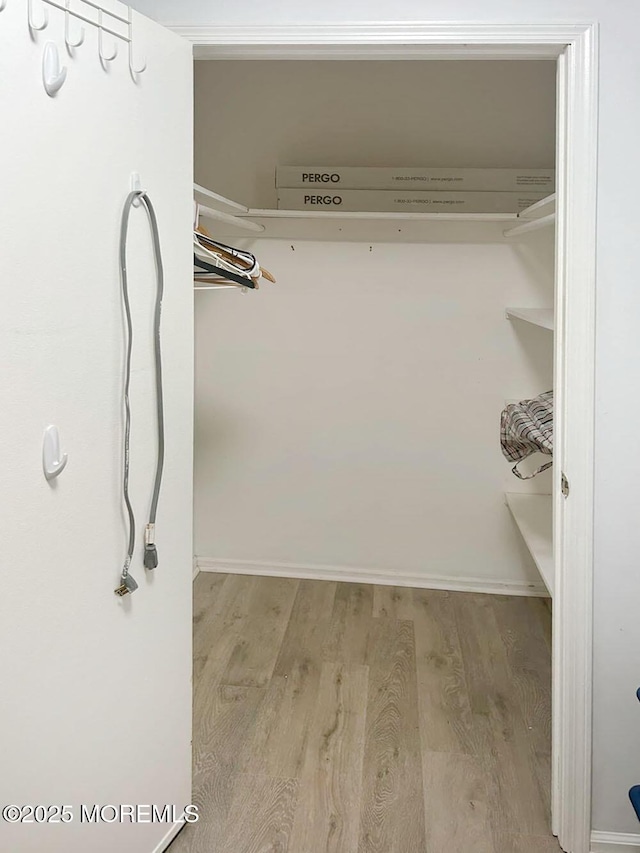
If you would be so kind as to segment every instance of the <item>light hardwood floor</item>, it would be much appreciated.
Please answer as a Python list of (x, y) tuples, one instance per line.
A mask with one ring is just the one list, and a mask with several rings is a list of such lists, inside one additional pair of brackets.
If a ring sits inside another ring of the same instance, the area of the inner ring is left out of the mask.
[(557, 853), (560, 849), (550, 832), (550, 613), (543, 600), (342, 583), (201, 573), (194, 584), (194, 800), (200, 809), (200, 822), (186, 826), (170, 847), (170, 853)]

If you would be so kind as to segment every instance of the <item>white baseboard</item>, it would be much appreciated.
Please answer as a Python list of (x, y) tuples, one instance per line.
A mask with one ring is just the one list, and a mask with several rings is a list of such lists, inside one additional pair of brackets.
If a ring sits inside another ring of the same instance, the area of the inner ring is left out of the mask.
[(630, 833), (625, 833), (603, 832), (594, 830), (591, 834), (591, 853), (638, 853), (640, 850), (640, 834)]
[(493, 580), (481, 578), (451, 577), (426, 574), (401, 572), (395, 573), (388, 570), (314, 564), (269, 562), (263, 561), (211, 558), (196, 556), (198, 571), (265, 576), (288, 577), (300, 579), (326, 580), (449, 590), (456, 591), (540, 597), (549, 597), (543, 582), (537, 582)]
[(164, 853), (164, 852), (185, 824), (184, 819), (180, 819), (174, 823), (159, 843), (151, 853)]
[(198, 558), (194, 556), (193, 561), (193, 575), (192, 579), (194, 582), (200, 572), (200, 568), (198, 562)]

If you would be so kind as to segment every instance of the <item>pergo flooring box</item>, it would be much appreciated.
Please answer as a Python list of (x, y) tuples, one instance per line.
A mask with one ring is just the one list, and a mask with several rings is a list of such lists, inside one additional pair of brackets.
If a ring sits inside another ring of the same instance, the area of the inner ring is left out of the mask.
[(281, 166), (276, 168), (276, 186), (288, 188), (307, 188), (320, 190), (333, 187), (348, 189), (375, 189), (421, 191), (437, 190), (468, 191), (501, 191), (508, 192), (528, 190), (550, 193), (555, 189), (555, 171), (548, 169), (528, 169), (434, 168), (356, 167), (315, 167)]
[(517, 192), (416, 192), (379, 190), (293, 189), (278, 189), (278, 209), (291, 210), (366, 212), (453, 213), (517, 213), (545, 197), (547, 193)]

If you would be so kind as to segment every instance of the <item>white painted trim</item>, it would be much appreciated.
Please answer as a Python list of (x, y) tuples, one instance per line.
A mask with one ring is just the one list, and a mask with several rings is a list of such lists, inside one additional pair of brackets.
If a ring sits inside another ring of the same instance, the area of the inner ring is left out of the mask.
[[(553, 617), (552, 644), (552, 704), (551, 821), (553, 834), (559, 837), (563, 806), (562, 787), (565, 778), (561, 773), (562, 750), (560, 746), (564, 715), (561, 700), (563, 693), (561, 674), (559, 670), (561, 638)], [(563, 379), (558, 353), (565, 340), (563, 331), (564, 301), (559, 295), (566, 285), (561, 269), (560, 255), (564, 252), (565, 233), (563, 229), (563, 219), (556, 216), (555, 246), (554, 347), (554, 430), (558, 436), (563, 435), (563, 412), (560, 390)], [(566, 194), (565, 189), (560, 193), (558, 188), (566, 175), (566, 169), (560, 167), (561, 141), (566, 136), (567, 92), (568, 87), (567, 68), (567, 57), (564, 52), (558, 59), (556, 81), (556, 197), (555, 210), (557, 214), (560, 201)], [(562, 468), (562, 450), (559, 441), (554, 449), (556, 455), (554, 468), (552, 472), (553, 482), (552, 536), (554, 568), (557, 575), (563, 574), (559, 551), (562, 534), (561, 522), (562, 518), (561, 512), (564, 505), (559, 485)], [(565, 588), (558, 580), (558, 591), (561, 596)], [(556, 612), (560, 610), (560, 602)]]
[[(566, 138), (567, 122), (567, 91), (569, 84), (567, 74), (567, 56), (565, 52), (558, 59), (556, 75), (556, 252), (554, 322), (554, 371), (553, 382), (555, 391), (554, 410), (554, 430), (557, 436), (563, 435), (564, 415), (560, 390), (563, 381), (562, 364), (558, 355), (564, 343), (564, 300), (560, 296), (566, 286), (561, 261), (563, 242), (557, 239), (559, 226), (564, 220), (558, 216), (559, 206), (566, 197), (566, 186), (560, 192), (558, 188), (565, 182), (566, 170), (561, 162), (563, 144), (560, 140)], [(551, 705), (552, 725), (551, 790), (551, 832), (559, 837), (563, 805), (562, 788), (564, 777), (561, 772), (562, 758), (561, 739), (565, 712), (562, 708), (563, 688), (559, 662), (560, 658), (561, 636), (556, 629), (556, 622), (554, 613), (552, 636), (552, 698)], [(552, 474), (553, 480), (553, 560), (557, 575), (562, 573), (560, 546), (562, 535), (561, 519), (564, 503), (559, 486), (563, 463), (561, 442), (557, 441), (554, 449), (556, 456)], [(565, 587), (558, 582), (558, 595), (563, 596)], [(560, 611), (561, 605), (559, 601), (556, 613)]]
[(359, 59), (383, 59), (404, 60), (417, 59), (554, 59), (589, 26), (589, 22), (581, 23), (539, 25), (500, 25), (469, 23), (405, 22), (368, 22), (364, 23), (244, 26), (231, 25), (197, 26), (175, 23), (167, 27), (194, 44), (194, 56), (198, 59)]
[(174, 823), (159, 843), (151, 853), (164, 853), (164, 852), (175, 838), (185, 824), (185, 819), (180, 819)]
[(549, 597), (546, 588), (542, 582), (508, 581), (465, 577), (455, 578), (422, 573), (400, 572), (376, 568), (299, 563), (285, 563), (265, 561), (210, 558), (198, 556), (196, 560), (200, 571), (263, 576), (288, 577), (302, 579), (323, 580), (399, 586), (469, 592), (537, 597)]
[[(563, 848), (574, 853), (589, 851), (591, 823), (593, 583), (593, 551), (595, 372), (596, 183), (597, 170), (598, 32), (594, 24), (569, 44), (559, 64), (558, 156), (557, 171), (555, 379), (554, 450), (554, 555), (556, 578), (553, 614), (553, 827)], [(563, 471), (567, 476), (571, 490), (566, 500), (561, 494), (560, 479)]]
[(197, 559), (194, 555), (193, 560), (193, 573), (192, 580), (195, 581), (195, 580), (200, 572)]
[(591, 853), (637, 853), (640, 849), (640, 834), (630, 833), (618, 833), (595, 831), (591, 832)]
[[(564, 360), (556, 360), (556, 388), (569, 386), (569, 393), (556, 400), (554, 487), (554, 554), (556, 561), (557, 585), (554, 606), (553, 725), (553, 827), (562, 847), (571, 853), (590, 853), (592, 732), (591, 719), (592, 666), (593, 496), (595, 385), (595, 278), (598, 31), (597, 23), (575, 22), (534, 25), (409, 22), (385, 22), (311, 25), (172, 27), (175, 32), (193, 42), (195, 58), (297, 59), (368, 58), (413, 59), (504, 59), (559, 58), (558, 164), (557, 181), (558, 204), (556, 233), (558, 281), (556, 346), (563, 340)], [(572, 488), (568, 500), (561, 498), (559, 478), (564, 469)], [(406, 577), (406, 583), (415, 584), (417, 579)], [(372, 574), (373, 582), (385, 582)]]
[(595, 22), (590, 19), (570, 21), (528, 24), (509, 24), (457, 21), (453, 22), (423, 21), (376, 21), (294, 24), (262, 24), (256, 25), (238, 24), (186, 25), (178, 22), (164, 26), (199, 45), (255, 45), (261, 47), (286, 44), (299, 45), (316, 44), (331, 47), (338, 45), (350, 46), (388, 44), (438, 46), (458, 46), (470, 44), (486, 47), (504, 44), (517, 49), (524, 45), (535, 45), (548, 56), (557, 56), (559, 52), (553, 46), (563, 46), (580, 38)]

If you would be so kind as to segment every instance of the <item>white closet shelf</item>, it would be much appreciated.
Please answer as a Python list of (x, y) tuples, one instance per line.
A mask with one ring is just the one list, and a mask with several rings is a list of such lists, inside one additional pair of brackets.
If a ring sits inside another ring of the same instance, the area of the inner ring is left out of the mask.
[[(274, 239), (295, 241), (350, 242), (370, 244), (381, 243), (423, 243), (427, 242), (450, 243), (470, 242), (479, 243), (501, 241), (505, 222), (516, 222), (516, 214), (413, 213), (403, 212), (295, 211), (280, 209), (250, 209), (246, 220), (264, 226), (263, 237)], [(233, 231), (234, 236), (240, 236), (240, 231)]]
[(550, 226), (556, 223), (556, 193), (553, 193), (524, 209), (516, 217), (519, 224), (503, 232), (505, 237), (514, 237)]
[(526, 208), (518, 214), (518, 219), (523, 220), (528, 220), (537, 219), (542, 216), (554, 213), (556, 212), (556, 193), (553, 193)]
[(507, 307), (506, 312), (507, 318), (521, 320), (536, 326), (552, 331), (554, 330), (554, 313), (553, 309), (547, 308), (527, 308)]
[(551, 597), (554, 592), (554, 566), (552, 536), (552, 496), (521, 493), (506, 493), (506, 503), (530, 552)]
[(227, 198), (204, 187), (194, 183), (193, 188), (195, 200), (203, 204), (212, 205), (216, 207), (227, 208), (227, 212), (233, 211), (237, 213), (241, 213), (246, 214), (249, 209), (245, 206)]
[[(249, 231), (277, 239), (312, 239), (372, 241), (419, 241), (429, 237), (453, 241), (463, 237), (463, 226), (476, 228), (481, 242), (485, 239), (493, 241), (500, 232), (499, 223), (517, 223), (518, 213), (467, 213), (375, 212), (326, 211), (270, 209), (249, 208), (197, 184), (193, 184), (194, 198), (199, 203), (201, 215), (216, 220), (226, 227), (218, 233), (237, 236)], [(447, 228), (454, 223), (461, 227), (448, 231), (438, 230), (440, 225)], [(478, 230), (476, 226), (485, 228), (484, 232)], [(430, 229), (425, 233), (425, 224)]]
[(248, 218), (243, 218), (237, 215), (228, 213), (205, 205), (199, 205), (199, 215), (212, 219), (242, 230), (258, 233), (265, 231), (264, 226)]
[[(194, 196), (203, 206), (202, 210), (204, 214), (246, 230), (265, 230), (264, 237), (272, 236), (265, 220), (294, 220), (302, 222), (323, 223), (358, 222), (397, 224), (431, 222), (474, 223), (518, 222), (515, 226), (504, 231), (504, 236), (516, 236), (555, 223), (555, 212), (556, 194), (554, 193), (518, 213), (438, 213), (347, 211), (322, 211), (249, 208), (195, 183)], [(273, 236), (283, 237), (279, 229)], [(264, 220), (256, 223), (251, 220)]]
[(360, 212), (338, 211), (322, 211), (271, 209), (249, 209), (246, 215), (254, 218), (324, 220), (365, 220), (404, 221), (417, 222), (422, 221), (481, 222), (497, 222), (512, 221), (517, 219), (517, 214), (478, 213), (474, 214), (448, 213), (375, 212), (367, 211)]

